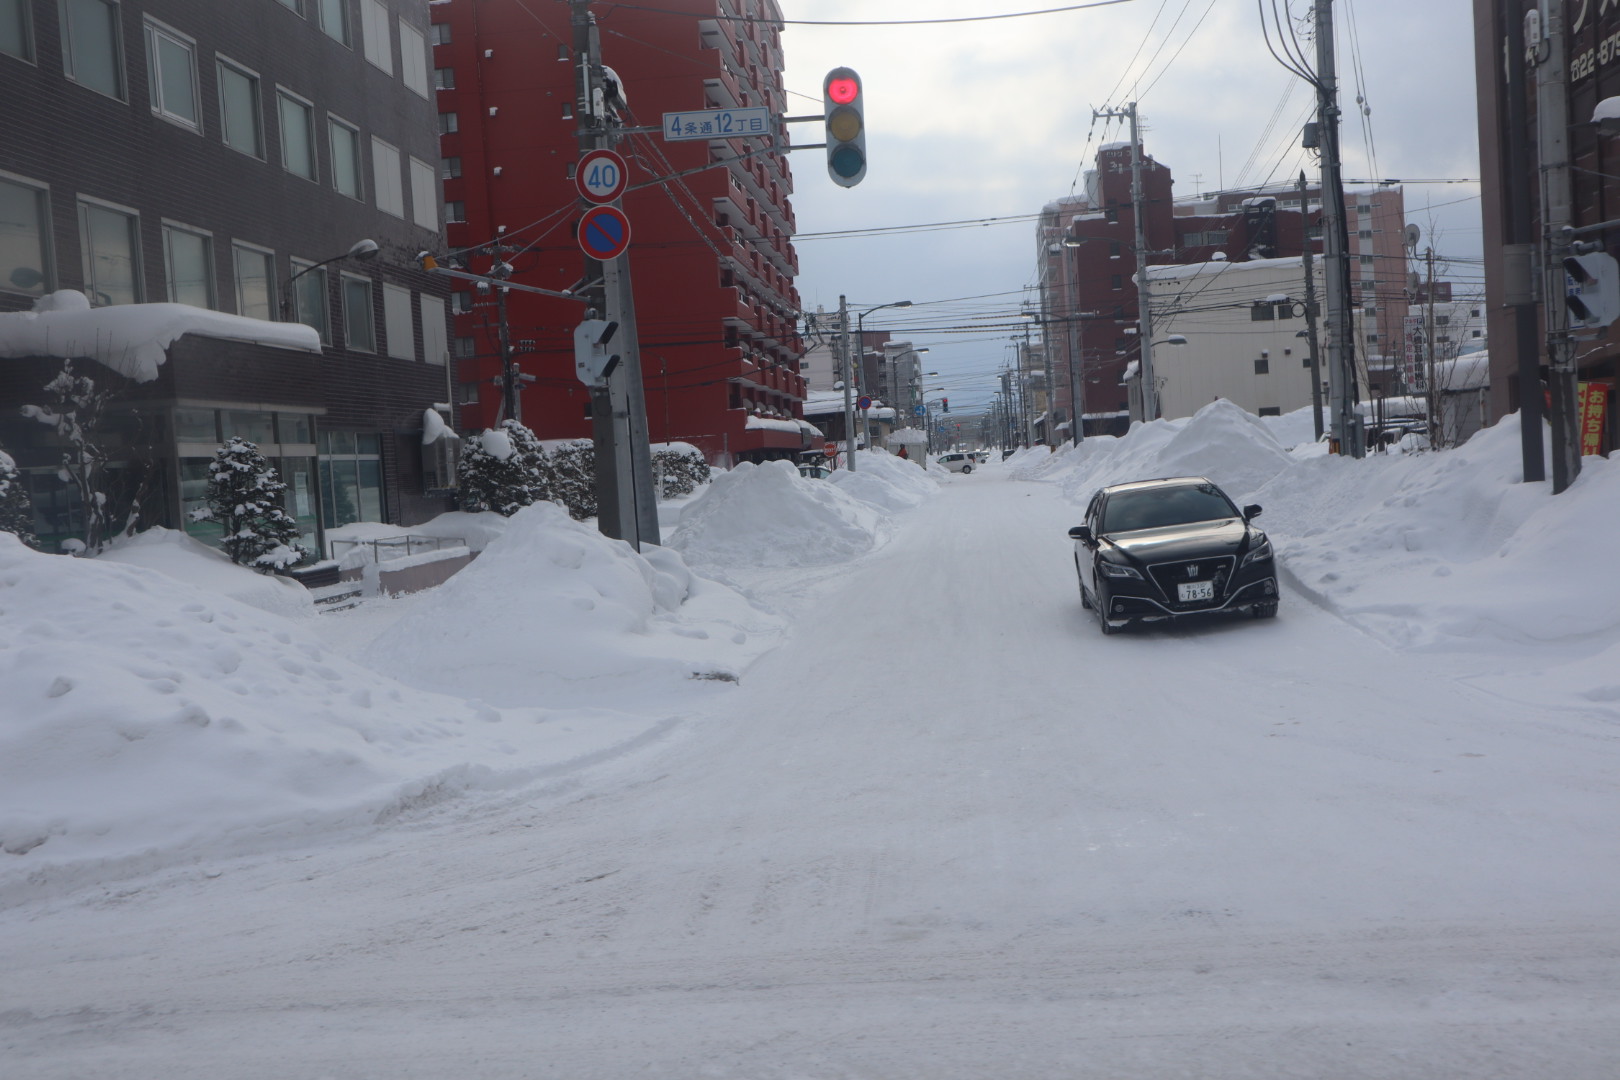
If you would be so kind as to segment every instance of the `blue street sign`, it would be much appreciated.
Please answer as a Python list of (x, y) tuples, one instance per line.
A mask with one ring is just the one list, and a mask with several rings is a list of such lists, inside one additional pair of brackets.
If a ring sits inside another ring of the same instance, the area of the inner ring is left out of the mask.
[(610, 260), (622, 254), (630, 244), (630, 224), (625, 214), (614, 206), (595, 206), (585, 212), (580, 221), (577, 233), (578, 244), (587, 256), (602, 261)]
[(924, 417), (926, 414), (926, 409), (924, 405), (919, 404), (919, 405), (914, 406), (912, 412), (915, 417)]

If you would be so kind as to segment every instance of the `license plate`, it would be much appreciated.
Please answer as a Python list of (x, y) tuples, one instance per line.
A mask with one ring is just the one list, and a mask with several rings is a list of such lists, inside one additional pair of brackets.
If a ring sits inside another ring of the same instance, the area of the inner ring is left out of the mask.
[(1178, 595), (1181, 602), (1209, 600), (1214, 598), (1214, 586), (1211, 580), (1178, 584)]

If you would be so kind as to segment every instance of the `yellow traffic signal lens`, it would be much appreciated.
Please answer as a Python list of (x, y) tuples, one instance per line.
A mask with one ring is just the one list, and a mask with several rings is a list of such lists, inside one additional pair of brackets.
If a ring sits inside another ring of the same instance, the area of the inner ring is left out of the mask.
[(827, 131), (837, 140), (843, 142), (852, 141), (860, 135), (863, 124), (862, 118), (857, 110), (845, 107), (839, 107), (826, 119)]

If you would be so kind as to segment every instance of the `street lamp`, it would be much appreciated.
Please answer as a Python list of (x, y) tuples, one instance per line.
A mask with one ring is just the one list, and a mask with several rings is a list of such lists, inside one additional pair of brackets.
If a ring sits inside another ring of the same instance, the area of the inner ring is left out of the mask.
[(361, 262), (370, 261), (378, 256), (380, 249), (376, 242), (368, 238), (354, 243), (350, 249), (338, 255), (325, 259), (303, 268), (294, 273), (284, 282), (280, 306), (283, 322), (297, 321), (291, 317), (293, 312), (292, 293), (295, 283), (306, 274), (337, 261), (351, 258)]
[[(843, 328), (845, 333), (843, 374), (844, 388), (846, 451), (847, 466), (852, 473), (856, 470), (853, 383), (851, 353), (847, 339), (847, 322)], [(862, 357), (862, 364), (864, 369), (864, 316), (880, 309), (910, 307), (914, 303), (908, 299), (875, 306), (857, 314), (857, 338)]]

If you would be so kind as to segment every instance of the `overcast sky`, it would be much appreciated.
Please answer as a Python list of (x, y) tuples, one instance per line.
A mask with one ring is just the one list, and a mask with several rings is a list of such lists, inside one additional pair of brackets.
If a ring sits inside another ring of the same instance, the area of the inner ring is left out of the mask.
[[(1313, 101), (1308, 85), (1282, 68), (1267, 50), (1256, 0), (1135, 0), (1104, 7), (991, 21), (905, 26), (808, 26), (793, 21), (933, 19), (1024, 12), (1066, 5), (1064, 0), (779, 0), (788, 24), (784, 33), (790, 113), (819, 113), (822, 77), (834, 66), (853, 66), (865, 85), (869, 172), (861, 184), (846, 190), (830, 182), (821, 150), (793, 154), (802, 305), (834, 311), (843, 293), (854, 311), (909, 298), (915, 308), (875, 312), (866, 322), (929, 347), (924, 370), (939, 370), (954, 411), (988, 401), (1010, 356), (1010, 332), (971, 330), (976, 319), (1014, 318), (1035, 274), (1035, 215), (1049, 201), (1071, 193), (1100, 144), (1128, 138), (1118, 122), (1093, 121), (1093, 110), (1139, 103), (1146, 152), (1173, 170), (1177, 197), (1319, 173), (1317, 162), (1297, 145)], [(1479, 185), (1411, 182), (1478, 178), (1472, 15), (1468, 0), (1335, 0), (1346, 177), (1403, 179), (1408, 221), (1418, 223), (1459, 282), (1480, 281)], [(1011, 219), (1001, 223), (890, 235), (815, 239), (817, 233), (985, 219)], [(1314, 63), (1308, 16), (1312, 0), (1265, 0), (1267, 10), (1292, 8), (1301, 42)], [(821, 142), (820, 125), (800, 124), (791, 129), (797, 143)], [(1371, 111), (1365, 127), (1355, 105), (1360, 94)]]

